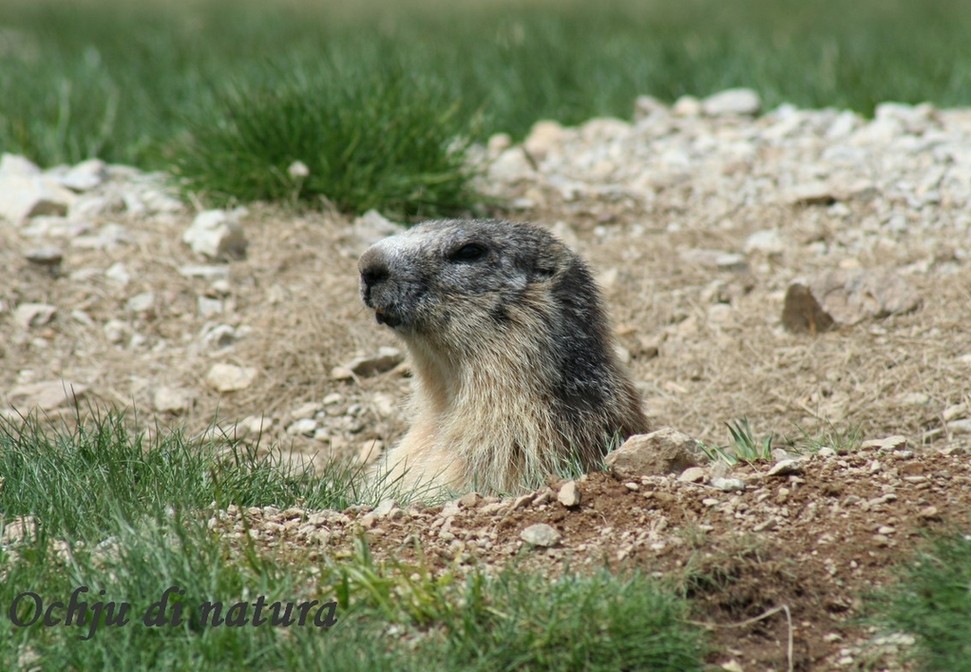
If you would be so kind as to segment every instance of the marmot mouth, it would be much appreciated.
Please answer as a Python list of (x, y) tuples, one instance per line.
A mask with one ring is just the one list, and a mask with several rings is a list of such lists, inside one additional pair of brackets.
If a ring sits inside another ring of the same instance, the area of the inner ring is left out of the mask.
[(377, 323), (382, 325), (386, 325), (392, 328), (400, 326), (402, 322), (398, 316), (389, 311), (379, 309), (375, 309), (375, 315)]

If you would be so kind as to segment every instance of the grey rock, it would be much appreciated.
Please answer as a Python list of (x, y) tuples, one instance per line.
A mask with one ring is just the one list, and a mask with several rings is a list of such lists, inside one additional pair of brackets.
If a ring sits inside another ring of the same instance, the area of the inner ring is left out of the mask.
[(85, 192), (94, 189), (103, 183), (107, 175), (105, 162), (97, 159), (92, 159), (78, 164), (56, 179), (61, 186), (76, 192)]
[(121, 286), (125, 286), (130, 282), (131, 278), (126, 266), (121, 262), (116, 262), (105, 271), (105, 277), (111, 280)]
[(230, 325), (226, 324), (219, 324), (206, 331), (203, 339), (208, 345), (218, 348), (225, 348), (234, 344), (238, 338), (238, 334), (236, 329)]
[(63, 407), (71, 406), (86, 395), (89, 389), (87, 385), (64, 380), (53, 380), (15, 386), (8, 394), (9, 401), (13, 407), (24, 410), (35, 409), (50, 411)]
[(531, 178), (536, 175), (535, 167), (521, 147), (513, 147), (504, 151), (489, 165), (487, 176), (489, 181), (510, 182), (515, 182)]
[(678, 481), (688, 483), (700, 483), (705, 480), (707, 473), (705, 469), (701, 467), (689, 467), (680, 474), (677, 479)]
[(13, 314), (14, 322), (23, 329), (29, 329), (35, 327), (43, 326), (51, 322), (56, 313), (57, 308), (52, 305), (40, 303), (23, 303), (16, 307)]
[(138, 294), (129, 298), (126, 304), (126, 308), (129, 312), (136, 313), (146, 313), (154, 309), (155, 301), (155, 296), (153, 292), (147, 291)]
[(61, 263), (63, 259), (63, 253), (61, 249), (49, 246), (35, 249), (28, 251), (25, 257), (27, 261), (38, 266), (50, 268), (58, 267)]
[(710, 480), (710, 485), (720, 490), (728, 492), (741, 491), (745, 490), (746, 486), (745, 481), (735, 478), (715, 477)]
[(570, 508), (578, 506), (581, 501), (581, 494), (577, 486), (576, 481), (570, 480), (562, 485), (559, 490), (557, 496), (557, 501), (565, 507)]
[(798, 280), (793, 282), (788, 289), (785, 297), (782, 320), (785, 327), (795, 333), (819, 333), (844, 325), (853, 325), (868, 319), (878, 319), (892, 315), (908, 313), (920, 307), (922, 300), (916, 290), (898, 274), (888, 270), (850, 270), (839, 269), (822, 273), (809, 280)]
[(765, 473), (769, 477), (795, 475), (803, 472), (803, 460), (799, 459), (787, 459), (779, 462), (774, 465)]
[(745, 271), (748, 267), (747, 262), (744, 256), (740, 254), (713, 249), (693, 248), (679, 251), (679, 255), (684, 262), (688, 264), (709, 268), (732, 271)]
[(27, 219), (36, 216), (65, 216), (74, 198), (74, 194), (44, 176), (26, 176), (11, 174), (0, 176), (0, 217), (18, 225)]
[(743, 248), (747, 254), (755, 253), (759, 253), (767, 255), (778, 255), (783, 253), (786, 249), (786, 245), (779, 231), (775, 229), (768, 229), (755, 232), (747, 238)]
[(542, 161), (561, 144), (565, 133), (563, 126), (556, 121), (542, 120), (535, 123), (523, 143), (522, 148), (534, 162)]
[(829, 205), (837, 201), (837, 196), (835, 190), (826, 183), (819, 181), (812, 181), (799, 184), (789, 190), (784, 197), (784, 202), (790, 205), (808, 206), (813, 205)]
[(371, 209), (355, 219), (350, 226), (353, 236), (360, 247), (366, 248), (382, 239), (400, 232), (402, 227), (386, 218), (378, 210)]
[(907, 446), (908, 442), (907, 438), (902, 435), (893, 435), (888, 437), (863, 441), (860, 445), (860, 449), (875, 449), (883, 451), (890, 451), (903, 449)]
[(224, 266), (208, 265), (187, 265), (179, 268), (179, 274), (188, 278), (221, 279), (227, 278), (230, 270)]
[(962, 419), (958, 419), (947, 422), (946, 427), (948, 431), (954, 434), (971, 434), (971, 418), (966, 418)]
[(131, 236), (125, 227), (116, 223), (108, 223), (102, 227), (96, 232), (89, 234), (80, 235), (71, 240), (71, 246), (84, 249), (111, 249), (119, 245), (132, 242)]
[(182, 240), (196, 253), (211, 259), (222, 260), (244, 258), (247, 247), (247, 241), (238, 220), (246, 211), (238, 209), (231, 212), (223, 210), (209, 210), (201, 212), (194, 218), (192, 225), (182, 234)]
[(703, 463), (704, 455), (698, 442), (689, 436), (671, 428), (663, 428), (647, 434), (635, 435), (627, 439), (621, 447), (607, 455), (605, 461), (610, 470), (622, 478), (638, 478), (643, 475), (681, 474), (687, 468), (697, 466)]
[(11, 176), (29, 177), (41, 175), (42, 171), (38, 166), (25, 157), (8, 153), (3, 153), (0, 157), (0, 177)]
[(303, 418), (295, 421), (288, 426), (286, 430), (287, 434), (293, 436), (297, 436), (301, 435), (306, 436), (313, 436), (318, 426), (316, 420), (312, 418)]
[(539, 523), (529, 526), (520, 532), (520, 538), (528, 544), (539, 547), (550, 547), (555, 545), (560, 541), (561, 537), (560, 533), (555, 529), (549, 525), (543, 523)]
[(155, 389), (153, 396), (153, 405), (156, 411), (163, 413), (181, 414), (187, 410), (193, 401), (193, 394), (185, 389), (172, 387), (162, 386)]
[(210, 386), (220, 392), (231, 392), (245, 389), (253, 383), (257, 375), (257, 369), (252, 367), (243, 367), (222, 363), (217, 363), (212, 366), (207, 374), (206, 381)]

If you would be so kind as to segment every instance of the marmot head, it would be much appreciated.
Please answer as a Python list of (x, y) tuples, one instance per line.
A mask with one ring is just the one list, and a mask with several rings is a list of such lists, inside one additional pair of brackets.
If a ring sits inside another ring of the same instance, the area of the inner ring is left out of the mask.
[[(491, 324), (504, 325), (532, 304), (534, 311), (549, 313), (551, 294), (559, 284), (572, 280), (581, 272), (583, 284), (592, 287), (593, 282), (579, 258), (548, 232), (536, 226), (499, 221), (467, 220), (445, 220), (427, 222), (377, 243), (363, 254), (359, 262), (361, 296), (365, 304), (374, 311), (378, 323), (390, 326), (406, 339), (415, 338), (437, 341), (445, 345), (460, 338), (475, 340), (475, 332), (480, 332)], [(575, 281), (565, 291), (576, 291)]]

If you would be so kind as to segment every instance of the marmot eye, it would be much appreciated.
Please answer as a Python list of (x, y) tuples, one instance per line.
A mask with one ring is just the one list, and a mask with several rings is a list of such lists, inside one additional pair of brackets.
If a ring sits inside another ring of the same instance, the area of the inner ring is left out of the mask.
[(449, 255), (449, 260), (455, 262), (472, 262), (480, 260), (486, 256), (488, 250), (485, 246), (478, 243), (469, 243), (460, 247)]

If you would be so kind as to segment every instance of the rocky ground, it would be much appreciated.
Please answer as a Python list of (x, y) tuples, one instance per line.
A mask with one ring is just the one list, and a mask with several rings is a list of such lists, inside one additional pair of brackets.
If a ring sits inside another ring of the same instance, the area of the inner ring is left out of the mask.
[[(742, 417), (788, 452), (831, 446), (788, 474), (768, 476), (770, 464), (644, 479), (595, 474), (576, 484), (582, 501), (570, 508), (556, 501), (561, 484), (522, 500), (468, 499), (442, 507), (344, 512), (225, 512), (217, 523), (234, 527), (244, 515), (281, 526), (270, 530), (297, 543), (343, 552), (346, 529), (365, 526), (379, 555), (405, 554), (415, 536), (445, 562), (490, 563), (515, 556), (551, 569), (602, 562), (660, 573), (709, 577), (692, 582), (692, 593), (708, 605), (726, 669), (786, 669), (789, 632), (796, 669), (899, 669), (900, 661), (866, 645), (873, 633), (853, 624), (862, 592), (888, 579), (887, 567), (913, 548), (922, 529), (968, 524), (970, 496), (967, 452), (971, 445), (971, 343), (966, 328), (971, 301), (971, 111), (885, 104), (870, 121), (849, 112), (783, 108), (761, 113), (756, 95), (736, 90), (702, 101), (686, 98), (669, 107), (642, 97), (633, 122), (599, 118), (574, 129), (541, 122), (520, 146), (499, 135), (475, 153), (487, 168), (480, 188), (509, 206), (504, 216), (545, 223), (592, 262), (610, 305), (618, 340), (656, 426), (670, 426), (713, 445), (728, 443), (726, 423)], [(176, 200), (164, 177), (95, 162), (41, 171), (21, 157), (5, 156), (0, 164), (0, 411), (39, 409), (53, 416), (73, 414), (68, 396), (87, 404), (123, 406), (193, 432), (224, 432), (278, 446), (298, 461), (365, 456), (402, 435), (409, 373), (392, 334), (376, 326), (357, 300), (356, 256), (395, 227), (374, 213), (352, 220), (330, 211), (298, 213), (265, 205), (218, 213)], [(559, 538), (548, 548), (523, 542), (521, 533), (535, 523), (550, 525)], [(743, 490), (725, 491), (712, 485), (717, 477), (742, 480)], [(874, 445), (845, 453), (856, 433)], [(783, 605), (789, 609), (740, 626), (730, 627)]]

